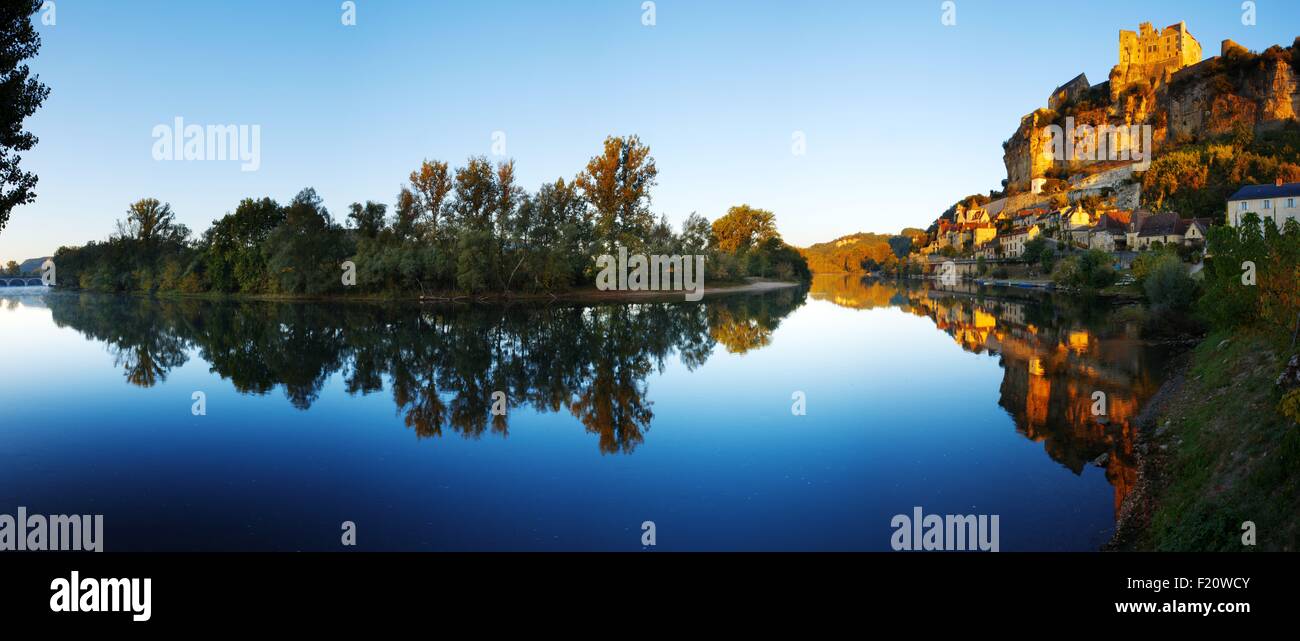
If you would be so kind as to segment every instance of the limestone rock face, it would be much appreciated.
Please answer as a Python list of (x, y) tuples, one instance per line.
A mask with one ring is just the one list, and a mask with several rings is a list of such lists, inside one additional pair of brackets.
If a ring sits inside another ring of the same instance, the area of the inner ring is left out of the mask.
[(1259, 129), (1276, 128), (1295, 118), (1300, 111), (1296, 74), (1291, 65), (1279, 60), (1266, 63), (1261, 70), (1251, 73), (1236, 87), (1224, 86), (1221, 77), (1195, 69), (1199, 73), (1189, 76), (1178, 85), (1169, 91), (1166, 100), (1170, 133), (1178, 140), (1232, 132), (1239, 124)]
[[(1045, 177), (1050, 172), (1066, 175), (1086, 174), (1114, 167), (1117, 163), (1106, 158), (1107, 150), (1113, 150), (1119, 159), (1133, 158), (1134, 153), (1143, 152), (1147, 143), (1141, 136), (1129, 137), (1127, 128), (1120, 136), (1102, 135), (1096, 130), (1103, 125), (1119, 128), (1143, 124), (1151, 120), (1155, 102), (1138, 95), (1127, 99), (1125, 107), (1111, 110), (1097, 109), (1078, 112), (1064, 120), (1051, 110), (1039, 110), (1024, 117), (1018, 129), (1004, 145), (1004, 163), (1007, 170), (1008, 186), (1013, 192), (1029, 189), (1034, 179)], [(1066, 150), (1055, 147), (1049, 134), (1050, 126), (1060, 127), (1060, 141), (1072, 140), (1077, 158), (1068, 158)], [(1151, 144), (1155, 145), (1163, 140), (1163, 124), (1154, 129)], [(1095, 150), (1096, 159), (1087, 155), (1087, 149)]]
[(1267, 85), (1261, 97), (1261, 119), (1266, 126), (1279, 122), (1296, 119), (1300, 109), (1300, 95), (1297, 91), (1297, 77), (1296, 70), (1287, 64), (1279, 62), (1271, 66), (1272, 70), (1267, 73), (1265, 80)]
[[(1156, 154), (1167, 141), (1183, 142), (1229, 133), (1243, 125), (1259, 130), (1280, 127), (1300, 115), (1300, 96), (1297, 92), (1297, 72), (1286, 59), (1270, 59), (1238, 75), (1225, 74), (1217, 57), (1175, 72), (1157, 86), (1142, 84), (1121, 93), (1104, 112), (1097, 110), (1073, 113), (1079, 124), (1097, 125), (1099, 120), (1113, 126), (1150, 125)], [(1053, 111), (1041, 109), (1022, 118), (1020, 125), (1003, 147), (1009, 189), (1028, 189), (1033, 179), (1043, 177), (1053, 170), (1069, 173), (1090, 173), (1110, 168), (1104, 165), (1056, 160), (1043, 135), (1044, 128), (1064, 120)], [(1118, 86), (1113, 76), (1111, 86)]]
[(1043, 177), (1055, 161), (1041, 134), (1043, 128), (1050, 123), (1051, 111), (1038, 110), (1023, 117), (1017, 130), (1004, 145), (1004, 161), (1008, 175), (1008, 185), (1021, 189), (1028, 187), (1033, 178)]

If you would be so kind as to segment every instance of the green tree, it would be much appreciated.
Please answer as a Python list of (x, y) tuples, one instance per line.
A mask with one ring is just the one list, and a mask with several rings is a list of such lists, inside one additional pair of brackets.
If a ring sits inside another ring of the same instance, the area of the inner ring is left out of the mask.
[(219, 292), (263, 293), (271, 287), (267, 264), (267, 238), (284, 220), (286, 211), (272, 198), (253, 199), (245, 197), (237, 206), (233, 212), (214, 222), (204, 235), (202, 243), (206, 278), (211, 288)]
[(118, 222), (118, 232), (121, 237), (139, 241), (147, 247), (151, 247), (162, 241), (176, 240), (178, 235), (182, 233), (183, 227), (175, 224), (174, 215), (169, 204), (164, 204), (154, 198), (146, 198), (135, 202), (128, 207), (126, 220)]
[(455, 282), (457, 287), (465, 291), (476, 292), (483, 291), (496, 284), (499, 259), (501, 248), (494, 233), (494, 215), (501, 202), (497, 179), (497, 171), (486, 157), (470, 157), (465, 167), (456, 169), (455, 188), (458, 232), (454, 252), (455, 260)]
[(1058, 262), (1052, 273), (1053, 281), (1059, 285), (1092, 291), (1105, 288), (1114, 283), (1117, 277), (1112, 265), (1112, 258), (1108, 253), (1100, 250), (1090, 250), (1079, 255), (1071, 256)]
[(1052, 273), (1056, 260), (1056, 244), (1040, 237), (1026, 242), (1021, 258), (1026, 263), (1030, 265), (1037, 263), (1044, 273)]
[(912, 239), (906, 236), (892, 236), (888, 242), (891, 250), (897, 260), (901, 263), (906, 261), (912, 250), (913, 243)]
[(704, 217), (693, 211), (683, 223), (679, 237), (681, 253), (685, 255), (702, 255), (710, 248), (712, 239), (712, 227), (710, 222)]
[(495, 183), (496, 201), (493, 208), (495, 223), (496, 252), (492, 255), (494, 279), (504, 289), (508, 290), (519, 268), (528, 256), (523, 246), (527, 241), (527, 222), (518, 217), (520, 205), (526, 198), (525, 191), (516, 185), (514, 160), (498, 163), (496, 170)]
[(491, 232), (493, 221), (493, 214), (498, 203), (497, 183), (495, 169), (485, 156), (469, 158), (465, 167), (459, 168), (455, 172), (456, 216), (460, 228), (474, 231)]
[(537, 288), (548, 290), (577, 284), (583, 280), (591, 262), (589, 256), (593, 248), (593, 221), (590, 209), (578, 192), (576, 185), (561, 178), (552, 183), (545, 184), (520, 207), (519, 225), (527, 230), (524, 234), (530, 258), (528, 264), (529, 277)]
[(1144, 276), (1142, 286), (1150, 304), (1159, 310), (1178, 311), (1188, 311), (1195, 300), (1197, 291), (1196, 283), (1189, 274), (1187, 268), (1177, 256), (1172, 254), (1161, 254)]
[(31, 16), (40, 9), (43, 0), (11, 0), (0, 4), (0, 232), (4, 229), (14, 208), (34, 201), (38, 178), (35, 174), (23, 171), (20, 166), (21, 153), (31, 150), (39, 141), (35, 135), (22, 129), (24, 120), (34, 114), (48, 96), (49, 88), (39, 82), (39, 76), (32, 76), (28, 66), (24, 61), (37, 55), (42, 40), (32, 24)]
[(393, 226), (394, 232), (399, 240), (409, 240), (418, 236), (418, 232), (422, 210), (422, 206), (414, 191), (404, 186), (399, 192), (395, 209), (396, 219)]
[(340, 265), (350, 253), (341, 230), (334, 224), (320, 197), (313, 188), (305, 188), (285, 208), (285, 219), (267, 239), (271, 251), (268, 262), (276, 290), (281, 293), (315, 295), (341, 288)]
[(348, 217), (353, 227), (360, 236), (372, 239), (376, 238), (385, 227), (387, 206), (373, 201), (367, 201), (365, 205), (354, 203), (350, 206)]
[(1198, 302), (1197, 309), (1201, 316), (1217, 328), (1233, 328), (1250, 324), (1258, 319), (1261, 307), (1260, 292), (1262, 287), (1247, 285), (1243, 278), (1249, 263), (1254, 265), (1256, 281), (1261, 277), (1260, 270), (1267, 266), (1265, 245), (1259, 217), (1252, 212), (1242, 217), (1239, 227), (1215, 226), (1209, 230), (1207, 246), (1212, 248), (1212, 257), (1205, 261), (1204, 294)]

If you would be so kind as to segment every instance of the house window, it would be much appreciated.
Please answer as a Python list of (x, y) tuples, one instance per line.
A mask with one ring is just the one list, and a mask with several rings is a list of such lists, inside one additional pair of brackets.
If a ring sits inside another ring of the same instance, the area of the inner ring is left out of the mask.
[(1271, 209), (1271, 200), (1267, 200), (1263, 201), (1263, 209), (1267, 210)]
[(1247, 201), (1241, 201), (1239, 204), (1239, 211), (1243, 212), (1247, 211)]
[(1287, 208), (1294, 208), (1295, 206), (1295, 199), (1293, 198), (1289, 198), (1286, 203)]

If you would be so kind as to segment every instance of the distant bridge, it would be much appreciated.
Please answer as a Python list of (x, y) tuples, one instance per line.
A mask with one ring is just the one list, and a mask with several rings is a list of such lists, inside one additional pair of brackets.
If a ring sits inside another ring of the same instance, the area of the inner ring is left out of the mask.
[(4, 277), (0, 276), (0, 288), (11, 287), (46, 287), (40, 277)]

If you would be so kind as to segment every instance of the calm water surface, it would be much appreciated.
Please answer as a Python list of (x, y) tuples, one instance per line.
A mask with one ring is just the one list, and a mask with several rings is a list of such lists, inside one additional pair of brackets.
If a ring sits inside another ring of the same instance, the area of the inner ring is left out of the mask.
[[(643, 521), (656, 522), (658, 550), (889, 550), (891, 517), (921, 505), (927, 514), (1000, 514), (1001, 550), (1090, 550), (1104, 542), (1113, 528), (1115, 508), (1134, 482), (1132, 417), (1158, 386), (1165, 357), (1105, 307), (1024, 292), (957, 288), (947, 291), (820, 275), (809, 289), (707, 299), (704, 303), (572, 304), (489, 306), (239, 303), (66, 294), (0, 294), (0, 513), (103, 513), (106, 550), (339, 550), (341, 522), (356, 522), (360, 550), (639, 550)], [(1101, 423), (1090, 411), (1095, 390), (1108, 394), (1109, 414)], [(494, 391), (509, 399), (505, 417), (491, 414)], [(795, 391), (807, 396), (807, 415), (790, 412)], [(206, 394), (206, 416), (192, 415), (195, 391)]]

